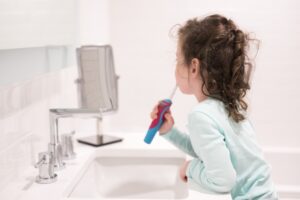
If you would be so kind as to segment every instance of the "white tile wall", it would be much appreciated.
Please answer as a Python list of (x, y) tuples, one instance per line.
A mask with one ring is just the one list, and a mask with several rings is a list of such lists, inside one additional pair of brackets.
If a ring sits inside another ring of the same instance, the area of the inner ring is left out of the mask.
[[(21, 181), (22, 173), (33, 166), (37, 158), (38, 153), (47, 149), (47, 144), (49, 141), (49, 108), (54, 107), (77, 107), (77, 99), (76, 88), (74, 81), (77, 76), (77, 67), (69, 67), (58, 71), (42, 75), (26, 82), (0, 88), (0, 99), (0, 139), (0, 195), (8, 190), (9, 185), (15, 182)], [(12, 198), (20, 192), (20, 188), (9, 188), (13, 193)], [(27, 186), (23, 185), (21, 188)]]

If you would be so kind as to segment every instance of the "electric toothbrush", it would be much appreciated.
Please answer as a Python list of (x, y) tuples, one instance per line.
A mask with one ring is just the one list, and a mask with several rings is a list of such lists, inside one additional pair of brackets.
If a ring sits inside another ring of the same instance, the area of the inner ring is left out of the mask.
[(153, 120), (150, 126), (144, 139), (144, 142), (148, 144), (150, 144), (152, 141), (155, 135), (160, 128), (164, 121), (164, 114), (169, 110), (171, 105), (172, 105), (172, 99), (175, 94), (177, 87), (177, 85), (176, 85), (171, 94), (169, 99), (165, 99), (160, 102), (158, 106), (158, 109), (157, 118)]

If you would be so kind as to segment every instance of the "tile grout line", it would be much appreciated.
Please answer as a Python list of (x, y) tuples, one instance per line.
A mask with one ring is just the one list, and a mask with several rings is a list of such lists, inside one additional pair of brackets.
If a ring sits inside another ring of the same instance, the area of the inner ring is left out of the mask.
[(7, 146), (7, 147), (0, 151), (0, 155), (6, 152), (7, 151), (20, 143), (31, 136), (33, 135), (31, 134), (33, 133), (29, 132), (25, 134), (20, 138)]

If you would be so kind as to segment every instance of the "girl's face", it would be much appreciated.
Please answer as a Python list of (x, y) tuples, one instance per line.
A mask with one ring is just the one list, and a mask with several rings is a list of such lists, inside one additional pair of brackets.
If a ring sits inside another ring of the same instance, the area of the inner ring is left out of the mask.
[(193, 94), (190, 82), (189, 75), (189, 69), (187, 65), (185, 64), (184, 59), (183, 52), (182, 54), (180, 42), (179, 41), (177, 45), (176, 58), (176, 68), (175, 73), (176, 83), (182, 93), (187, 94)]
[(182, 52), (181, 47), (180, 41), (179, 40), (177, 45), (176, 60), (176, 65), (175, 76), (177, 85), (181, 91), (181, 92), (185, 94), (194, 95), (197, 99), (199, 102), (206, 98), (206, 97), (207, 96), (202, 93), (202, 87), (203, 83), (201, 78), (200, 77), (200, 62), (197, 58), (193, 58), (190, 65), (188, 67), (185, 63), (184, 60), (184, 56)]

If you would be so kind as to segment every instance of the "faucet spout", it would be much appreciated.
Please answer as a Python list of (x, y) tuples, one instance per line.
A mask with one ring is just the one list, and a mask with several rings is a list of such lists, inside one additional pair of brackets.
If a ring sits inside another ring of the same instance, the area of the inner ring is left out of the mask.
[(65, 163), (63, 161), (63, 157), (62, 148), (59, 137), (58, 124), (59, 117), (60, 118), (78, 117), (81, 118), (96, 118), (101, 120), (102, 118), (100, 110), (94, 109), (79, 109), (73, 108), (75, 109), (51, 109), (49, 110), (50, 118), (50, 142), (48, 147), (50, 152), (54, 153), (53, 154), (54, 160), (54, 165), (55, 169), (61, 169), (65, 167)]

